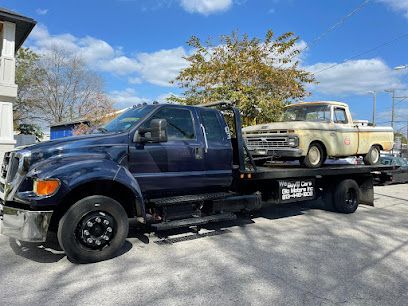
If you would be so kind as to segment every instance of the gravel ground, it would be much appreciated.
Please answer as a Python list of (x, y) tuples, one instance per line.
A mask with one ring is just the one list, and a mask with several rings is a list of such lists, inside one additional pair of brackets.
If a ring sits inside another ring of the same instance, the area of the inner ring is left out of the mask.
[(217, 225), (202, 231), (197, 235), (186, 230), (182, 233), (171, 232), (167, 238), (151, 234), (141, 234), (133, 227), (121, 255), (109, 261), (86, 265), (76, 265), (71, 263), (60, 250), (55, 239), (43, 246), (17, 243), (13, 240), (0, 235), (0, 305), (14, 305), (97, 304), (102, 305), (145, 304), (172, 305), (210, 304), (217, 305), (247, 304), (276, 305), (283, 304), (298, 305), (303, 304), (408, 305), (408, 185), (394, 185), (375, 188), (375, 207), (360, 206), (355, 214), (343, 215), (318, 209), (315, 204), (277, 206), (263, 210), (250, 218), (243, 217), (236, 221)]

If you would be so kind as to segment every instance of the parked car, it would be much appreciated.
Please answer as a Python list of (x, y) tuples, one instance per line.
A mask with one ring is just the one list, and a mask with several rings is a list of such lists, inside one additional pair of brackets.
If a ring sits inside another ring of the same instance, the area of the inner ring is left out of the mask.
[(388, 151), (392, 149), (394, 141), (393, 129), (389, 127), (378, 127), (368, 126), (367, 122), (359, 121), (353, 121), (348, 105), (344, 103), (323, 101), (323, 102), (306, 102), (287, 106), (284, 112), (282, 121), (278, 122), (247, 127), (243, 129), (244, 135), (248, 149), (255, 158), (264, 157), (266, 159), (257, 159), (258, 164), (266, 161), (270, 158), (284, 160), (299, 160), (302, 165), (309, 168), (319, 168), (327, 158), (342, 158), (352, 156), (362, 156), (365, 164), (374, 165), (379, 163), (381, 150)]
[(380, 163), (384, 165), (389, 165), (399, 167), (393, 170), (382, 171), (378, 173), (375, 177), (375, 181), (380, 184), (393, 183), (408, 183), (408, 163), (405, 159), (401, 157), (396, 157), (391, 155), (381, 156)]

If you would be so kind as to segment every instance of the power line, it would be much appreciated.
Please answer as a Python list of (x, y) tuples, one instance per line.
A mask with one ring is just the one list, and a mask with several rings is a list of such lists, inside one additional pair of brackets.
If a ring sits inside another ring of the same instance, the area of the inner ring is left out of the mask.
[[(362, 3), (353, 10), (344, 16), (337, 22), (319, 35), (319, 36), (314, 39), (313, 39), (311, 43), (306, 45), (303, 49), (299, 50), (302, 52), (308, 49), (312, 46), (313, 46), (320, 40), (328, 34), (333, 31), (337, 28), (344, 24), (346, 20), (356, 14), (366, 6), (371, 0), (364, 0)], [(280, 68), (285, 64), (282, 64), (278, 67)]]
[(344, 63), (348, 61), (356, 58), (366, 54), (374, 51), (382, 47), (390, 44), (403, 38), (408, 37), (408, 33), (406, 33), (404, 34), (399, 36), (391, 40), (385, 42), (370, 49), (355, 55), (346, 59), (339, 63), (334, 64), (330, 66), (316, 72), (313, 74), (318, 74), (324, 71), (331, 69)]
[(316, 38), (309, 44), (303, 49), (303, 51), (312, 46), (313, 46), (320, 40), (328, 34), (333, 31), (337, 28), (344, 24), (346, 20), (354, 15), (364, 8), (371, 0), (364, 0), (364, 1), (360, 3), (361, 4), (349, 13), (341, 18), (340, 20), (330, 27)]

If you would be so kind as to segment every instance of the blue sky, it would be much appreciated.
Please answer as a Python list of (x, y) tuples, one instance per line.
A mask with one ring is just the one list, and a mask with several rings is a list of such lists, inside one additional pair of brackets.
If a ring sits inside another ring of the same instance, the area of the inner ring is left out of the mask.
[[(25, 45), (42, 52), (55, 43), (82, 55), (91, 67), (102, 74), (106, 82), (107, 90), (119, 108), (143, 101), (156, 99), (161, 100), (170, 93), (179, 94), (179, 90), (167, 83), (186, 65), (182, 57), (190, 52), (185, 43), (192, 34), (204, 39), (236, 30), (254, 36), (262, 37), (268, 28), (279, 34), (289, 31), (295, 32), (301, 39), (300, 46), (309, 46), (301, 58), (303, 68), (317, 73), (316, 78), (320, 83), (310, 88), (312, 95), (304, 100), (328, 99), (349, 102), (354, 115), (360, 119), (371, 119), (372, 97), (367, 91), (378, 91), (377, 121), (387, 125), (390, 121), (391, 96), (383, 91), (389, 88), (395, 88), (398, 96), (408, 96), (408, 69), (395, 71), (394, 67), (408, 63), (408, 0), (315, 0), (311, 1), (297, 0), (116, 0), (60, 1), (45, 0), (18, 1), (4, 0), (2, 6), (34, 18), (39, 22)], [(396, 104), (397, 121), (408, 121), (408, 99)], [(357, 7), (361, 8), (349, 17), (344, 18)], [(407, 124), (400, 123), (398, 129)]]

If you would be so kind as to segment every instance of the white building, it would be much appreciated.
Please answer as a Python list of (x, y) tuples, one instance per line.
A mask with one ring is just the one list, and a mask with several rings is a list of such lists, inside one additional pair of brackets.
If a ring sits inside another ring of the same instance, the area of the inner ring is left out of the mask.
[(0, 8), (0, 166), (2, 162), (4, 153), (14, 148), (15, 142), (13, 135), (13, 103), (17, 96), (17, 86), (15, 83), (15, 55), (32, 30), (36, 23), (33, 19), (21, 15), (6, 9)]

